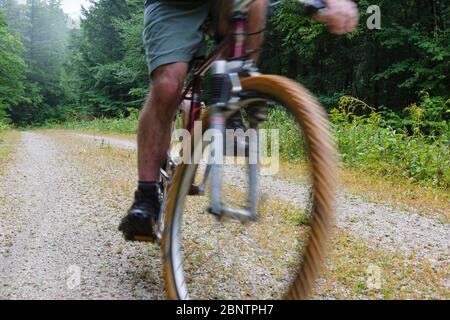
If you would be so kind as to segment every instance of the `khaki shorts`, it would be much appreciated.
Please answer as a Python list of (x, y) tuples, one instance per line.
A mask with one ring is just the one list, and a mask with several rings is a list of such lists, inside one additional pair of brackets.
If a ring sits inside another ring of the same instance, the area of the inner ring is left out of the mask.
[(218, 21), (218, 7), (220, 0), (148, 0), (145, 5), (144, 28), (143, 39), (146, 52), (146, 57), (150, 74), (159, 66), (176, 62), (190, 62), (195, 58), (204, 56), (206, 52), (205, 33), (203, 29), (205, 21), (211, 16), (212, 26)]

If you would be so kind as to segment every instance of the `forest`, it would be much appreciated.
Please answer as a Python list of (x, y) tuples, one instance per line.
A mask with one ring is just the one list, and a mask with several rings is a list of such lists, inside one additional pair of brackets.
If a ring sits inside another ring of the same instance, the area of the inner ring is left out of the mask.
[[(361, 0), (356, 1), (360, 9), (360, 24), (357, 30), (347, 35), (337, 37), (327, 32), (327, 27), (297, 13), (299, 2), (288, 0), (271, 7), (266, 39), (260, 63), (260, 69), (266, 73), (280, 74), (299, 81), (315, 94), (330, 113), (342, 159), (346, 164), (394, 176), (399, 175), (418, 182), (448, 189), (449, 179), (449, 160), (448, 149), (450, 101), (450, 9), (447, 2), (436, 0), (403, 0), (399, 1)], [(135, 132), (137, 113), (146, 96), (149, 80), (142, 41), (144, 5), (142, 0), (94, 0), (88, 10), (84, 8), (80, 23), (74, 22), (61, 10), (61, 1), (55, 0), (0, 0), (0, 124), (1, 128), (60, 125), (77, 127), (103, 125), (108, 130), (114, 130), (113, 123), (126, 123), (117, 130)], [(366, 8), (377, 4), (381, 10), (381, 28), (371, 30), (365, 25), (369, 15)], [(288, 119), (276, 110), (272, 110), (270, 123), (281, 128), (283, 136), (289, 137)], [(294, 160), (298, 155), (287, 139), (282, 144), (284, 158)]]

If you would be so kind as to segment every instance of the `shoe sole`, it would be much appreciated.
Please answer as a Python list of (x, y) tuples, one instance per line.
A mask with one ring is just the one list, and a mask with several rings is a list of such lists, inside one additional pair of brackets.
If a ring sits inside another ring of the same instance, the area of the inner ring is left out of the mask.
[[(129, 215), (122, 219), (119, 229), (123, 234), (126, 241), (147, 242), (156, 242), (156, 236), (153, 231), (152, 225), (149, 219), (144, 219), (137, 217)], [(142, 227), (149, 224), (149, 229)]]

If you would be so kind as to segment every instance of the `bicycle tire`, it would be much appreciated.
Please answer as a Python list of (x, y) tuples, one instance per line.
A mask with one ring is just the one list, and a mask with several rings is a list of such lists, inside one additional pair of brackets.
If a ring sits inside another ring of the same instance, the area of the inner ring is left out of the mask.
[[(331, 235), (334, 216), (334, 209), (336, 178), (335, 162), (336, 156), (334, 144), (330, 132), (330, 125), (325, 111), (315, 98), (301, 85), (285, 77), (270, 75), (262, 75), (241, 79), (243, 90), (270, 97), (279, 102), (286, 107), (300, 125), (306, 142), (308, 146), (313, 192), (313, 209), (309, 239), (299, 263), (295, 277), (284, 296), (285, 299), (307, 299), (310, 295), (324, 263), (328, 245)], [(183, 299), (188, 298), (188, 293), (181, 290), (180, 281), (185, 281), (177, 278), (175, 270), (180, 267), (174, 252), (174, 242), (177, 236), (176, 219), (182, 219), (176, 209), (182, 204), (187, 193), (186, 188), (186, 179), (193, 179), (186, 176), (188, 168), (193, 165), (182, 164), (177, 169), (169, 191), (165, 208), (165, 228), (162, 243), (162, 250), (165, 288), (169, 299)], [(203, 129), (207, 130), (207, 114), (203, 119)], [(199, 140), (199, 136), (192, 143), (192, 151)]]

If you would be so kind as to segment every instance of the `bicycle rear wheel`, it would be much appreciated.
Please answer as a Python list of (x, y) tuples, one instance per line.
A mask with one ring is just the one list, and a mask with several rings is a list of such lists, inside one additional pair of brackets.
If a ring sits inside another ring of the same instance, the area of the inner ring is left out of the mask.
[[(292, 115), (292, 120), (298, 123), (306, 146), (305, 150), (309, 164), (309, 180), (311, 184), (311, 215), (306, 223), (302, 223), (305, 217), (294, 215), (294, 220), (286, 207), (281, 208), (282, 214), (278, 215), (274, 213), (279, 206), (265, 205), (269, 212), (262, 217), (263, 229), (247, 228), (235, 225), (224, 227), (222, 223), (212, 221), (213, 217), (207, 214), (199, 215), (191, 210), (192, 206), (206, 206), (208, 199), (192, 200), (187, 196), (191, 185), (202, 168), (195, 164), (181, 164), (177, 169), (169, 191), (165, 208), (165, 225), (162, 246), (165, 285), (169, 299), (185, 299), (194, 298), (205, 299), (216, 298), (220, 299), (265, 298), (305, 299), (309, 297), (324, 262), (333, 222), (335, 178), (335, 151), (326, 114), (315, 98), (299, 84), (286, 78), (278, 76), (263, 75), (241, 79), (244, 96), (249, 92), (251, 99), (243, 100), (242, 107), (258, 101), (272, 101), (284, 108)], [(206, 221), (212, 227), (205, 236), (198, 237), (192, 227), (201, 219), (205, 220), (198, 224), (198, 229), (206, 229)], [(281, 240), (275, 246), (268, 242), (284, 238), (282, 234), (292, 234), (300, 235), (295, 242)], [(274, 220), (283, 220), (287, 215), (289, 219), (280, 224), (280, 230), (272, 239), (272, 224)], [(277, 271), (271, 261), (276, 258), (286, 262), (286, 266)], [(201, 137), (195, 137), (192, 146), (192, 153), (201, 143)], [(254, 249), (254, 253), (244, 257), (241, 253), (244, 246), (250, 250)], [(299, 219), (301, 227), (297, 229), (291, 228), (295, 219)], [(251, 260), (250, 265), (241, 270), (237, 267), (240, 262), (247, 263)], [(230, 282), (230, 296), (225, 292), (226, 282)], [(243, 269), (249, 270), (250, 276), (240, 276)], [(203, 128), (207, 130), (207, 117), (204, 117)], [(223, 266), (219, 262), (219, 257), (224, 257)], [(230, 244), (234, 247), (234, 251), (225, 247)], [(212, 236), (216, 236), (219, 240), (211, 242)], [(266, 254), (269, 256), (266, 260), (262, 257)], [(261, 232), (269, 233), (261, 237)], [(191, 257), (194, 262), (187, 262)], [(194, 235), (187, 235), (190, 231)], [(269, 248), (264, 248), (265, 243)]]

